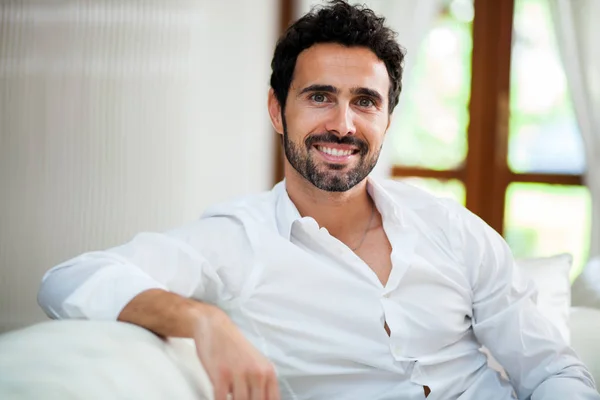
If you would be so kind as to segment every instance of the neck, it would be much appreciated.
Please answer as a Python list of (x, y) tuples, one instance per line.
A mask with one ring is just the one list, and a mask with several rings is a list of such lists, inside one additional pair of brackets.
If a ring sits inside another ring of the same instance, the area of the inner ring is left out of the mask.
[(330, 234), (343, 241), (348, 238), (355, 237), (357, 230), (364, 230), (366, 224), (371, 217), (373, 204), (367, 190), (367, 179), (364, 180), (351, 189), (345, 192), (328, 192), (317, 188), (300, 175), (292, 166), (286, 163), (285, 169), (286, 187), (289, 196), (302, 217), (308, 216), (314, 218), (320, 227), (326, 228)]

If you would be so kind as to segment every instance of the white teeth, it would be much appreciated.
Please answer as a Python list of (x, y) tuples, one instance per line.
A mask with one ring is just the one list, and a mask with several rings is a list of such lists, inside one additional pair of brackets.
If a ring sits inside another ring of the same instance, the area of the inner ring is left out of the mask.
[(330, 155), (337, 156), (347, 156), (352, 154), (354, 152), (351, 150), (343, 150), (319, 146), (318, 148), (320, 151)]

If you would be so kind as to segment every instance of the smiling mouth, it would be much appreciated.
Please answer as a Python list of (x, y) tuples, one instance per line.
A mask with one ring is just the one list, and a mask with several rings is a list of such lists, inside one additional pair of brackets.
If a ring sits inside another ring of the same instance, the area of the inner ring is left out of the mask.
[(331, 147), (323, 145), (315, 145), (314, 147), (323, 157), (329, 161), (343, 161), (347, 160), (351, 157), (359, 152), (359, 149), (351, 148), (343, 148)]

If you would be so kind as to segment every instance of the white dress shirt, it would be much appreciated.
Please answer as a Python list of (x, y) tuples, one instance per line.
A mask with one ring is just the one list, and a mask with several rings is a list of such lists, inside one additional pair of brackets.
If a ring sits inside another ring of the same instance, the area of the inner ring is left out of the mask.
[[(214, 207), (195, 223), (167, 233), (141, 233), (127, 244), (108, 250), (84, 254), (52, 269), (44, 277), (38, 300), (48, 315), (55, 318), (114, 319), (131, 299), (146, 289), (160, 288), (217, 305), (224, 309), (249, 340), (275, 364), (283, 399), (346, 400), (425, 399), (423, 385), (432, 389), (428, 400), (446, 399), (483, 400), (528, 399), (550, 399), (569, 400), (600, 399), (590, 375), (550, 322), (541, 316), (532, 300), (536, 290), (519, 279), (511, 253), (503, 239), (482, 221), (455, 202), (438, 199), (408, 185), (393, 181), (376, 181), (370, 178), (367, 187), (382, 217), (384, 229), (392, 246), (392, 271), (384, 287), (372, 270), (350, 249), (309, 217), (302, 218), (287, 194), (284, 181), (273, 190)], [(487, 366), (486, 357), (478, 349), (485, 344), (510, 375), (510, 384)], [(383, 326), (386, 321), (392, 334), (388, 336)]]

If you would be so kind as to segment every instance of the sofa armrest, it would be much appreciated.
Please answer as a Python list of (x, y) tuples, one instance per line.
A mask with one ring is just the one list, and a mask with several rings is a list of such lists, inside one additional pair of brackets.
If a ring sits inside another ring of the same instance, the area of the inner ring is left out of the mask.
[(45, 398), (68, 399), (151, 399), (212, 400), (212, 386), (197, 357), (192, 340), (178, 339), (164, 340), (144, 329), (130, 324), (115, 322), (76, 321), (50, 321), (0, 336), (0, 399), (38, 399)]
[(600, 384), (600, 309), (581, 307), (572, 307), (570, 313), (571, 345), (580, 358), (588, 368), (592, 374), (597, 384)]

